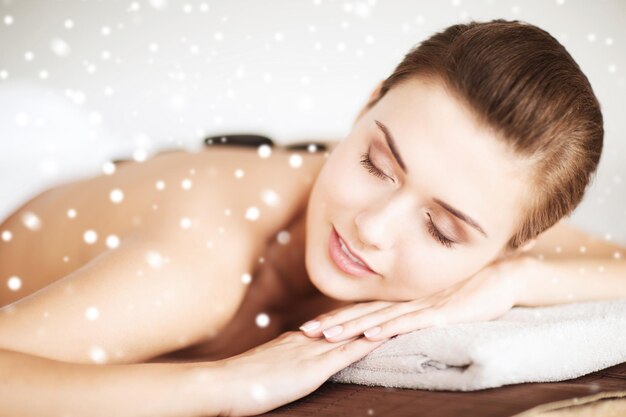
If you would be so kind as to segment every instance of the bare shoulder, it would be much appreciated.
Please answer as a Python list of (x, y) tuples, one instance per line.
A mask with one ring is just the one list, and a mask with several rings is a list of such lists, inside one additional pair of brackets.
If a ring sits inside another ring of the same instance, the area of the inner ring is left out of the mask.
[(623, 250), (623, 248), (614, 244), (595, 233), (589, 232), (574, 224), (568, 219), (562, 219), (537, 237), (536, 245), (528, 252), (529, 255), (538, 256), (579, 256), (583, 253), (587, 255), (605, 254), (610, 251)]
[(127, 236), (118, 247), (104, 252), (62, 279), (0, 310), (0, 348), (76, 363), (135, 363), (192, 345), (216, 334), (229, 322), (236, 312), (245, 294), (245, 285), (239, 277), (250, 266), (245, 263), (252, 258), (245, 236), (235, 234), (216, 241), (213, 247), (208, 248), (200, 230), (189, 230), (186, 235), (174, 229), (164, 227)]
[[(61, 215), (47, 217), (37, 239), (23, 240), (35, 251), (44, 251), (46, 237), (63, 236), (64, 251), (87, 246), (93, 250), (80, 267), (0, 310), (0, 348), (76, 363), (104, 362), (111, 363), (134, 363), (195, 344), (218, 333), (234, 316), (246, 294), (246, 285), (241, 279), (242, 274), (251, 270), (252, 262), (263, 243), (233, 205), (239, 200), (236, 193), (226, 193), (223, 186), (208, 187), (211, 183), (202, 180), (201, 172), (206, 167), (189, 158), (183, 158), (168, 165), (163, 159), (154, 165), (130, 165), (118, 177), (97, 179), (76, 189), (64, 199), (63, 206), (77, 207), (78, 217), (67, 222), (64, 233), (53, 233), (63, 227), (52, 223)], [(82, 233), (87, 228), (93, 228), (100, 234), (119, 233), (119, 244), (113, 247), (86, 245), (79, 239), (72, 240), (74, 231)], [(124, 204), (112, 205), (107, 195), (122, 179), (125, 186)], [(153, 184), (157, 180), (167, 183), (167, 193), (156, 193)], [(193, 178), (191, 187), (180, 186), (186, 178)], [(131, 219), (141, 219), (139, 223), (124, 226)], [(191, 176), (190, 169), (197, 169), (196, 176)], [(78, 206), (79, 197), (85, 204)]]
[(325, 160), (324, 154), (320, 152), (313, 153), (306, 150), (291, 150), (281, 146), (275, 146), (270, 152), (263, 155), (255, 148), (219, 147), (208, 150), (203, 157), (201, 171), (195, 175), (199, 181), (198, 194), (192, 199), (188, 199), (186, 206), (190, 209), (204, 210), (207, 206), (218, 211), (211, 221), (234, 221), (254, 235), (262, 239), (275, 233), (305, 204), (316, 177)]
[[(112, 363), (136, 362), (198, 343), (221, 329), (233, 318), (247, 290), (240, 277), (246, 272), (252, 273), (259, 255), (265, 248), (267, 238), (285, 224), (306, 200), (317, 173), (323, 163), (322, 154), (276, 149), (269, 158), (261, 158), (255, 149), (225, 149), (195, 155), (182, 152), (167, 154), (141, 164), (127, 163), (110, 176), (103, 176), (60, 188), (31, 203), (28, 208), (41, 216), (43, 226), (36, 236), (17, 228), (11, 245), (18, 253), (25, 247), (32, 254), (50, 254), (40, 268), (50, 269), (66, 255), (81, 262), (60, 277), (48, 276), (49, 286), (40, 281), (30, 294), (0, 310), (0, 347), (72, 362), (90, 362), (105, 359)], [(88, 246), (83, 239), (84, 230), (96, 230), (99, 236), (119, 235), (119, 247), (108, 248), (103, 238)], [(28, 270), (24, 266), (21, 273), (25, 283), (39, 273), (38, 269)], [(111, 201), (110, 192), (117, 188), (123, 189), (123, 202)], [(18, 260), (5, 268), (11, 271), (24, 263)], [(74, 218), (66, 215), (69, 206), (79, 214)]]

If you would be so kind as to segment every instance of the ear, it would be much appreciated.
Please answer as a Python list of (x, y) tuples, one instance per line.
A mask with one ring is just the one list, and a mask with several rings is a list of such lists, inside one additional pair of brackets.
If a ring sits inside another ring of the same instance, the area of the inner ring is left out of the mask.
[(382, 86), (385, 80), (381, 80), (376, 86), (370, 95), (367, 102), (360, 110), (353, 123), (354, 125), (369, 109), (369, 104), (377, 100), (380, 94)]

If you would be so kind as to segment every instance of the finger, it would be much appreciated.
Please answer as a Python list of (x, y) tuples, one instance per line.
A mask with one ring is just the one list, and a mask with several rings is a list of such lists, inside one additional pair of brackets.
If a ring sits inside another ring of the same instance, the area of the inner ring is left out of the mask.
[(381, 324), (411, 312), (417, 312), (432, 306), (421, 303), (409, 302), (397, 303), (368, 314), (363, 315), (346, 322), (330, 327), (324, 331), (324, 335), (328, 341), (335, 342), (363, 334), (366, 330), (375, 328)]
[(289, 331), (275, 340), (277, 346), (289, 344), (299, 346), (304, 346), (311, 349), (314, 354), (320, 354), (333, 349), (343, 344), (349, 343), (356, 340), (362, 336), (360, 335), (335, 343), (330, 343), (322, 338), (312, 338), (308, 337), (299, 331)]
[(312, 338), (308, 337), (299, 331), (290, 331), (286, 336), (281, 339), (276, 339), (276, 346), (287, 345), (291, 345), (290, 349), (304, 349), (311, 354), (306, 356), (316, 356), (322, 354), (338, 347), (339, 346), (352, 342), (362, 337), (360, 335), (353, 338), (348, 339), (335, 343), (330, 343), (322, 338)]
[(305, 336), (302, 336), (313, 342), (312, 347), (314, 354), (319, 355), (323, 354), (337, 348), (337, 347), (354, 342), (360, 338), (363, 339), (361, 335), (355, 337), (346, 339), (339, 342), (334, 343), (330, 343), (322, 338), (313, 339)]
[(396, 335), (408, 333), (412, 331), (419, 330), (425, 328), (444, 325), (451, 322), (458, 322), (450, 312), (445, 309), (433, 308), (426, 308), (421, 310), (410, 312), (394, 318), (377, 326), (380, 327), (380, 331), (374, 335), (370, 336), (366, 336), (367, 339), (375, 341), (392, 337)]
[(340, 345), (327, 343), (327, 345), (333, 346), (334, 348), (319, 355), (317, 361), (326, 371), (329, 378), (332, 375), (353, 363), (359, 360), (386, 342), (388, 339), (373, 341), (361, 337), (356, 339), (350, 339), (348, 343), (344, 343)]
[(392, 301), (377, 301), (373, 302), (356, 304), (323, 314), (308, 322), (303, 324), (303, 326), (309, 323), (317, 321), (319, 323), (318, 326), (312, 329), (308, 330), (301, 328), (306, 335), (312, 337), (322, 337), (325, 329), (352, 319), (381, 309), (397, 303)]

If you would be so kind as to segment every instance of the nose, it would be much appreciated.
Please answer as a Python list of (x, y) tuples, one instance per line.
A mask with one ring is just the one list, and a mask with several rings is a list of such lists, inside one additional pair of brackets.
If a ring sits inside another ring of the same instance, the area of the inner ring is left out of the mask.
[(377, 201), (360, 212), (355, 218), (355, 222), (357, 231), (357, 235), (364, 248), (372, 246), (379, 250), (383, 250), (391, 248), (404, 230), (408, 230), (412, 220), (411, 212), (416, 212), (412, 198), (401, 194), (397, 194), (390, 198)]

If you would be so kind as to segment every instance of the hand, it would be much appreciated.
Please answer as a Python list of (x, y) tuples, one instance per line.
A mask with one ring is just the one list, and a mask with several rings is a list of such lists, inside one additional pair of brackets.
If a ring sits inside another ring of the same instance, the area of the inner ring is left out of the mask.
[[(407, 301), (378, 301), (359, 303), (337, 309), (319, 316), (300, 327), (306, 335), (313, 338), (324, 337), (331, 342), (338, 342), (362, 334), (371, 340), (387, 339), (393, 336), (441, 324), (491, 320), (500, 317), (514, 306), (522, 289), (520, 279), (515, 272), (517, 267), (527, 260), (524, 256), (510, 260), (497, 260), (470, 277), (437, 293), (419, 299)], [(318, 326), (312, 329), (306, 325), (316, 321), (320, 322)]]
[(374, 342), (362, 337), (349, 338), (336, 344), (330, 344), (323, 340), (309, 338), (298, 331), (288, 331), (275, 339), (236, 356), (213, 362), (221, 377), (218, 383), (226, 404), (220, 416), (244, 416), (261, 414), (310, 394), (337, 372), (360, 359), (376, 348), (384, 343), (387, 339)]

